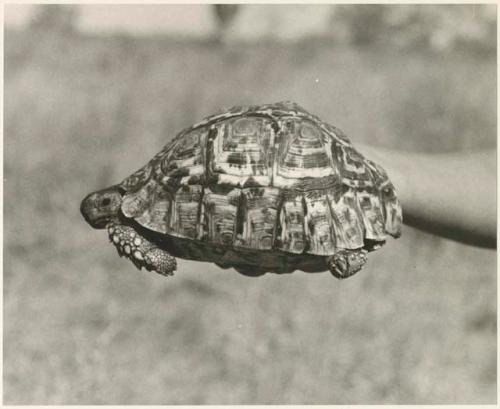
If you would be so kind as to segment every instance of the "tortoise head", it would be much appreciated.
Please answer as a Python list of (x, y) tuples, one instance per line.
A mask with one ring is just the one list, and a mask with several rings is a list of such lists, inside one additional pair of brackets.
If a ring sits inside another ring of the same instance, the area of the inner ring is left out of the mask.
[(93, 228), (100, 229), (104, 228), (109, 223), (113, 220), (117, 219), (122, 203), (122, 190), (117, 186), (112, 186), (112, 187), (94, 192), (85, 197), (82, 202), (80, 208), (82, 214), (85, 219)]

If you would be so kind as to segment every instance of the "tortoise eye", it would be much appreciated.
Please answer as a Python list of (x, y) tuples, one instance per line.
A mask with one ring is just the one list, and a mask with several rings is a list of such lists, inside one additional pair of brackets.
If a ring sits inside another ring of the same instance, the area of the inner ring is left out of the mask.
[(109, 198), (105, 198), (101, 201), (101, 205), (103, 206), (107, 206), (111, 203), (111, 199)]

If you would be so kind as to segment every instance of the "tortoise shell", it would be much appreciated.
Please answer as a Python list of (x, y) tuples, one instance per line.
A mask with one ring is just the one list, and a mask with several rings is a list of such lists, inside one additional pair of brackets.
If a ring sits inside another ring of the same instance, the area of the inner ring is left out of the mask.
[[(295, 103), (281, 102), (269, 105), (234, 107), (210, 117), (182, 131), (142, 168), (127, 178), (119, 185), (125, 192), (121, 207), (124, 216), (134, 220), (147, 231), (154, 232), (170, 249), (175, 246), (177, 255), (186, 258), (215, 261), (224, 267), (234, 265), (236, 256), (248, 260), (264, 254), (268, 263), (276, 258), (292, 260), (294, 256), (330, 256), (340, 249), (365, 249), (370, 251), (382, 246), (388, 235), (399, 237), (401, 233), (402, 211), (393, 186), (384, 170), (355, 150), (349, 140), (339, 129), (324, 122)], [(224, 257), (231, 261), (224, 264)]]

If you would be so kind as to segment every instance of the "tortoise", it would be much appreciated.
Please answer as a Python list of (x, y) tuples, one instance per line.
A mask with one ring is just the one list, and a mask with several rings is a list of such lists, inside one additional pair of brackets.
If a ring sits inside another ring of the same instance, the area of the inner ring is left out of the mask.
[(214, 263), (223, 268), (233, 268), (245, 275), (258, 276), (267, 272), (288, 273), (298, 270), (309, 272), (330, 271), (336, 278), (346, 278), (359, 271), (367, 260), (366, 254), (381, 247), (389, 235), (397, 238), (401, 235), (402, 211), (394, 187), (383, 168), (360, 154), (341, 130), (321, 120), (297, 104), (286, 101), (272, 104), (233, 107), (206, 118), (193, 126), (183, 130), (144, 166), (117, 185), (89, 194), (81, 203), (81, 213), (93, 228), (107, 228), (109, 237), (121, 256), (129, 258), (137, 267), (171, 276), (176, 268), (176, 257)]

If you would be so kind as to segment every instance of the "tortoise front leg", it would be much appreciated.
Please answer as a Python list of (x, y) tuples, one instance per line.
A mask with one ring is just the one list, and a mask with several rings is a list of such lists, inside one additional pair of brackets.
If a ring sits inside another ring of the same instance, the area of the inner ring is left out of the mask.
[(342, 279), (350, 277), (362, 269), (367, 260), (366, 255), (367, 251), (363, 249), (357, 249), (353, 250), (345, 249), (341, 249), (328, 259), (328, 266), (331, 273), (337, 278)]
[(107, 227), (110, 240), (115, 245), (120, 256), (125, 256), (131, 260), (138, 269), (144, 267), (149, 271), (153, 271), (165, 276), (173, 275), (177, 266), (176, 259), (166, 251), (158, 247), (139, 234), (131, 227), (117, 223), (110, 223)]

